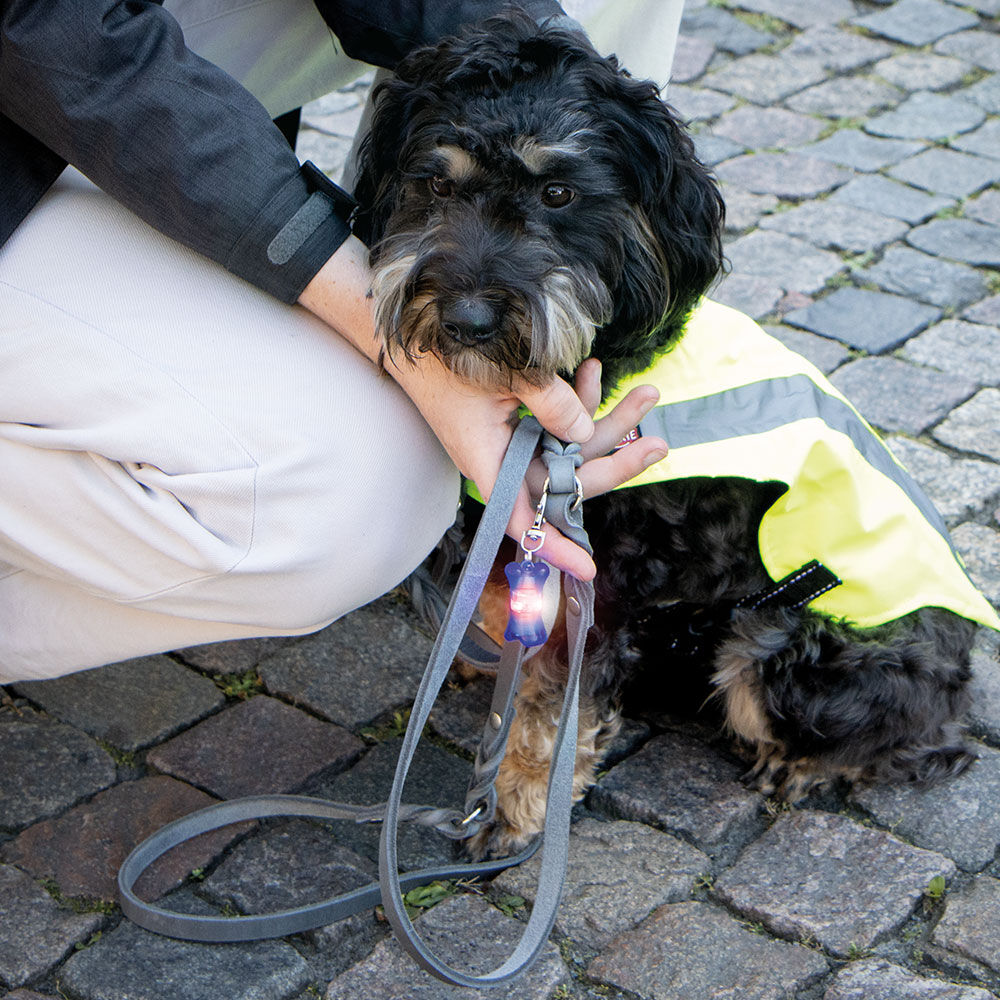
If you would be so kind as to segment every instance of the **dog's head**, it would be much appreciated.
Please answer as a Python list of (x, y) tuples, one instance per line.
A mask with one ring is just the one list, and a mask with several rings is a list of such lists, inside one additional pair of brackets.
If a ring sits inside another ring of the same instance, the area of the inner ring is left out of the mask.
[(458, 373), (483, 384), (508, 384), (516, 374), (540, 385), (553, 374), (569, 374), (591, 353), (604, 363), (606, 389), (624, 374), (644, 369), (679, 333), (687, 314), (720, 271), (723, 206), (716, 185), (694, 154), (692, 142), (651, 83), (631, 79), (612, 58), (601, 58), (580, 34), (555, 26), (539, 26), (528, 15), (514, 11), (408, 57), (376, 95), (372, 129), (362, 148), (357, 196), (364, 209), (360, 233), (372, 247), (377, 318), (389, 352), (435, 352)]

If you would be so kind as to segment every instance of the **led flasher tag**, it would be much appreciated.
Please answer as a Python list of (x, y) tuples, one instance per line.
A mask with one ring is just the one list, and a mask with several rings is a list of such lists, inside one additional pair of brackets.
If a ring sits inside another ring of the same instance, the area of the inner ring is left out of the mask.
[(527, 647), (541, 645), (546, 641), (547, 633), (543, 618), (543, 589), (549, 574), (549, 566), (544, 563), (527, 559), (508, 563), (504, 569), (510, 586), (509, 620), (504, 635), (506, 640), (517, 640)]

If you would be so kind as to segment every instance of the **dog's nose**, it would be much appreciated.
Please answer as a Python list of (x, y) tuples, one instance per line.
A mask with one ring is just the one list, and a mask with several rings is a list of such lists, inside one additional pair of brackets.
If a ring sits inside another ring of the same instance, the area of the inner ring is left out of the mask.
[(481, 298), (470, 297), (456, 299), (441, 306), (441, 325), (444, 331), (454, 339), (467, 346), (474, 346), (491, 337), (497, 330), (500, 318), (500, 309), (493, 303)]

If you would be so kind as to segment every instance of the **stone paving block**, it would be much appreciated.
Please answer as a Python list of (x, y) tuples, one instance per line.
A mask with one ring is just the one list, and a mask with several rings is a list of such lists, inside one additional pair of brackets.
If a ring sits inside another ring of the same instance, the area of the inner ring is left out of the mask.
[(984, 525), (968, 522), (958, 526), (952, 533), (952, 539), (957, 550), (964, 561), (970, 577), (988, 599), (996, 606), (1000, 607), (1000, 536), (995, 529)]
[(964, 213), (967, 217), (996, 226), (1000, 226), (1000, 190), (992, 188), (965, 203), (963, 207)]
[(49, 713), (122, 750), (135, 751), (156, 743), (202, 719), (224, 703), (223, 693), (208, 679), (164, 656), (149, 656), (72, 674), (52, 680), (26, 682), (14, 685), (18, 693), (40, 705)]
[(953, 199), (920, 191), (880, 175), (870, 175), (855, 178), (832, 194), (830, 200), (850, 204), (856, 207), (901, 219), (912, 224), (920, 223), (942, 210), (956, 204)]
[(728, 160), (745, 152), (746, 147), (727, 138), (714, 135), (709, 131), (697, 132), (692, 136), (695, 146), (695, 151), (698, 158), (704, 165), (711, 167)]
[(912, 365), (893, 357), (871, 357), (853, 360), (833, 373), (831, 380), (839, 390), (845, 394), (871, 423), (885, 431), (900, 431), (917, 436), (939, 421), (959, 403), (975, 392), (975, 383), (964, 378)]
[(43, 995), (32, 990), (18, 989), (12, 993), (6, 994), (3, 1000), (52, 1000), (51, 995)]
[[(456, 968), (482, 974), (500, 965), (513, 949), (524, 925), (503, 915), (476, 895), (461, 895), (442, 902), (422, 915), (416, 923), (417, 930), (428, 946)], [(403, 952), (395, 939), (387, 938), (378, 944), (370, 956), (332, 981), (325, 994), (325, 1000), (358, 1000), (362, 998), (397, 998), (409, 1000), (467, 1000), (469, 989), (445, 984), (417, 967), (413, 960)], [(569, 975), (556, 947), (551, 942), (545, 945), (538, 960), (525, 977), (491, 990), (489, 995), (506, 1000), (547, 1000), (560, 985), (568, 981)]]
[(303, 128), (298, 133), (295, 152), (301, 161), (311, 161), (330, 178), (338, 178), (342, 176), (352, 147), (352, 140), (339, 137), (333, 137), (310, 128)]
[(969, 689), (972, 701), (968, 716), (970, 731), (975, 735), (994, 743), (1000, 742), (1000, 638), (991, 630), (981, 629), (977, 635), (971, 658), (972, 678)]
[(101, 927), (104, 918), (98, 913), (75, 913), (62, 907), (27, 874), (11, 866), (0, 864), (0, 986), (17, 987), (37, 981), (49, 972), (80, 942), (85, 941)]
[(1000, 390), (988, 388), (982, 390), (952, 413), (934, 432), (934, 437), (942, 443), (960, 450), (986, 456), (1000, 462)]
[(75, 1000), (203, 1000), (210, 997), (228, 1000), (293, 1000), (309, 983), (308, 967), (304, 959), (288, 944), (278, 941), (267, 941), (222, 945), (208, 945), (177, 940), (142, 930), (127, 921), (95, 944), (75, 954), (61, 970), (60, 985)]
[(985, 120), (985, 112), (976, 105), (956, 97), (925, 91), (918, 91), (893, 110), (880, 115), (864, 124), (865, 131), (873, 134), (901, 139), (938, 139), (977, 128)]
[(1000, 15), (1000, 0), (968, 0), (948, 0), (948, 2), (961, 6), (970, 8), (988, 16), (993, 16)]
[(855, 278), (860, 282), (873, 282), (887, 291), (911, 297), (942, 308), (955, 308), (974, 302), (986, 294), (989, 286), (982, 274), (966, 265), (942, 260), (905, 246), (894, 246), (889, 248), (879, 262), (855, 273)]
[(695, 88), (671, 84), (668, 93), (664, 96), (668, 104), (675, 109), (679, 117), (685, 121), (701, 121), (714, 118), (733, 107), (736, 102), (732, 96), (703, 88)]
[(983, 509), (1000, 497), (1000, 468), (997, 464), (978, 460), (956, 458), (940, 449), (904, 437), (894, 436), (887, 442), (893, 452), (924, 490), (943, 517), (953, 523)]
[(1000, 71), (1000, 36), (993, 32), (977, 28), (951, 35), (938, 41), (934, 47), (936, 52), (959, 57), (985, 69), (993, 71)]
[[(272, 912), (324, 901), (378, 880), (377, 867), (370, 861), (339, 845), (332, 830), (306, 821), (291, 821), (255, 834), (240, 844), (200, 886), (200, 893), (221, 909), (228, 903), (244, 914)], [(387, 931), (386, 925), (377, 922), (373, 910), (369, 909), (305, 933), (302, 939), (308, 944), (310, 961), (314, 974), (327, 981), (370, 953), (376, 943)]]
[(442, 690), (430, 714), (429, 722), (434, 731), (473, 755), (478, 747), (491, 702), (493, 687), (492, 678), (480, 676), (460, 687), (456, 685), (446, 685)]
[(929, 253), (958, 260), (975, 266), (1000, 267), (1000, 228), (967, 219), (936, 219), (911, 231), (907, 238), (911, 244)]
[(897, 179), (935, 193), (964, 198), (1000, 179), (1000, 160), (992, 159), (947, 149), (935, 148), (919, 154), (891, 168), (888, 172)]
[(979, 323), (996, 326), (1000, 325), (1000, 295), (995, 295), (965, 310), (962, 314), (963, 318)]
[(731, 262), (733, 273), (741, 273), (771, 280), (777, 287), (810, 294), (823, 288), (828, 280), (844, 268), (843, 262), (836, 254), (813, 247), (801, 240), (777, 232), (754, 231), (728, 245), (727, 254)]
[(798, 112), (824, 115), (835, 118), (864, 116), (876, 110), (895, 107), (904, 99), (906, 93), (883, 81), (862, 77), (836, 77), (792, 95), (785, 102), (786, 106)]
[(932, 877), (942, 876), (950, 880), (957, 869), (948, 857), (908, 845), (883, 831), (869, 829), (845, 817), (827, 813), (804, 811), (784, 815), (759, 839), (745, 850), (735, 865), (715, 881), (715, 895), (752, 920), (761, 921), (775, 933), (787, 938), (812, 938), (833, 955), (844, 957), (855, 948), (866, 948), (901, 927), (915, 909)]
[(679, 34), (677, 38), (673, 62), (671, 68), (671, 83), (676, 82), (681, 83), (695, 80), (705, 71), (715, 52), (715, 47), (709, 42), (703, 39), (683, 34)]
[(741, 232), (758, 223), (761, 218), (775, 209), (780, 204), (774, 195), (758, 195), (727, 184), (722, 184), (722, 191), (726, 206), (726, 232)]
[(843, 342), (860, 349), (873, 353), (885, 351), (897, 346), (939, 318), (941, 310), (900, 296), (849, 287), (838, 289), (828, 296), (803, 309), (791, 312), (785, 318), (785, 322)]
[(824, 373), (828, 374), (851, 358), (850, 352), (837, 342), (805, 331), (782, 325), (772, 326), (765, 326), (765, 331), (774, 336), (788, 347), (805, 357)]
[(717, 171), (720, 180), (759, 194), (771, 194), (781, 198), (800, 198), (813, 197), (831, 190), (848, 180), (850, 176), (848, 171), (834, 164), (795, 153), (757, 153), (738, 157), (720, 165)]
[(843, 21), (853, 16), (856, 11), (850, 0), (741, 0), (739, 6), (743, 9), (772, 16), (801, 29)]
[(923, 46), (936, 41), (947, 34), (978, 25), (978, 18), (973, 14), (937, 0), (900, 0), (894, 4), (879, 12), (854, 19), (853, 23), (877, 34), (913, 46)]
[(911, 361), (975, 379), (982, 386), (1000, 386), (1000, 329), (993, 328), (960, 320), (947, 320), (934, 326), (907, 342), (903, 350), (904, 356)]
[(814, 58), (798, 56), (787, 56), (783, 53), (779, 56), (764, 55), (755, 53), (741, 58), (708, 75), (704, 82), (714, 89), (734, 94), (755, 104), (770, 105), (781, 101), (793, 94), (823, 80), (826, 74), (822, 62)]
[[(466, 791), (473, 773), (471, 763), (425, 741), (420, 742), (404, 789), (403, 802), (461, 809), (464, 803)], [(349, 771), (311, 783), (305, 790), (309, 795), (360, 805), (374, 805), (386, 801), (391, 787), (403, 738), (397, 737), (375, 746)], [(454, 860), (453, 843), (431, 830), (411, 823), (400, 826), (398, 842), (400, 862), (405, 869), (412, 870)], [(375, 862), (378, 858), (380, 827), (374, 824), (357, 824), (350, 822), (334, 822), (329, 826), (338, 843), (354, 852)]]
[(74, 728), (43, 717), (23, 708), (21, 714), (7, 713), (0, 714), (0, 795), (0, 829), (16, 831), (36, 821), (56, 815), (77, 802), (111, 785), (116, 779), (117, 769), (112, 758), (91, 739)]
[(807, 155), (841, 164), (865, 172), (873, 172), (901, 161), (925, 148), (925, 143), (903, 140), (877, 138), (855, 129), (840, 129), (826, 139), (806, 147), (803, 152)]
[(746, 789), (738, 780), (746, 768), (683, 732), (669, 732), (653, 739), (637, 753), (608, 772), (591, 791), (588, 801), (592, 808), (613, 817), (646, 823), (682, 838), (712, 856), (724, 860), (730, 858), (761, 829), (762, 796)]
[(769, 278), (756, 277), (751, 275), (733, 273), (724, 277), (712, 291), (712, 298), (724, 304), (740, 310), (757, 320), (773, 311), (782, 298), (785, 291)]
[(970, 64), (964, 60), (917, 51), (905, 51), (882, 60), (874, 66), (874, 71), (889, 82), (907, 91), (944, 89), (960, 82), (969, 70)]
[(866, 811), (881, 826), (891, 828), (895, 834), (919, 846), (947, 855), (966, 871), (982, 871), (993, 859), (1000, 841), (1000, 812), (996, 807), (1000, 790), (1000, 752), (979, 744), (974, 748), (980, 758), (963, 774), (925, 789), (901, 785), (883, 785), (853, 788), (850, 800)]
[(366, 724), (386, 712), (412, 702), (427, 663), (433, 642), (414, 627), (414, 617), (410, 611), (389, 598), (384, 598), (351, 613), (317, 634), (260, 663), (260, 673), (268, 692), (302, 705), (340, 725), (351, 728)]
[(752, 147), (758, 149), (780, 147), (785, 148), (811, 142), (823, 131), (823, 124), (814, 117), (803, 115), (780, 108), (764, 108), (748, 105), (724, 114), (713, 127), (713, 133), (733, 140), (745, 148)]
[(1000, 972), (1000, 880), (981, 875), (964, 888), (948, 894), (945, 912), (931, 935), (934, 956), (951, 965), (956, 965), (979, 979), (986, 970), (995, 974)]
[[(572, 827), (567, 878), (556, 921), (556, 929), (577, 943), (596, 950), (606, 947), (615, 936), (637, 925), (659, 905), (688, 899), (697, 878), (710, 872), (713, 863), (704, 853), (670, 836), (639, 823), (625, 822), (602, 822), (592, 819), (584, 819)], [(526, 863), (501, 873), (492, 883), (497, 890), (534, 901), (541, 863), (537, 855)]]
[(957, 92), (957, 96), (980, 107), (987, 112), (993, 114), (1000, 113), (1000, 74), (993, 74), (972, 85)]
[(737, 56), (745, 55), (771, 44), (776, 40), (776, 36), (756, 29), (727, 11), (715, 6), (706, 6), (693, 9), (686, 5), (686, 9), (682, 18), (681, 31), (685, 34), (705, 40), (719, 49)]
[(272, 698), (257, 696), (224, 711), (150, 751), (146, 761), (158, 770), (196, 785), (224, 798), (298, 790), (309, 780), (325, 773), (334, 773), (351, 765), (363, 750), (363, 744), (356, 736), (339, 726), (322, 722), (301, 711)]
[(687, 902), (664, 905), (639, 927), (620, 936), (586, 968), (588, 976), (634, 994), (664, 1000), (676, 998), (737, 998), (741, 1000), (791, 1000), (826, 973), (828, 964), (819, 954), (798, 945), (775, 941), (754, 933), (726, 914), (705, 903)]
[[(135, 846), (168, 822), (212, 804), (217, 800), (190, 786), (161, 775), (116, 785), (58, 818), (37, 823), (0, 848), (0, 857), (41, 878), (54, 879), (64, 895), (112, 901), (117, 900), (117, 870)], [(182, 883), (193, 869), (208, 865), (236, 836), (250, 828), (242, 823), (200, 836), (161, 859), (137, 882), (136, 891), (144, 898), (153, 899)]]
[(848, 963), (837, 974), (824, 996), (824, 1000), (993, 1000), (995, 995), (977, 987), (952, 983), (917, 975), (882, 958), (872, 958)]
[(791, 55), (797, 55), (818, 59), (828, 69), (844, 72), (859, 68), (891, 54), (893, 50), (890, 44), (825, 24), (811, 27), (797, 35), (784, 51)]
[(242, 673), (254, 667), (262, 660), (301, 640), (301, 637), (268, 637), (252, 638), (212, 643), (189, 647), (174, 652), (187, 663), (212, 676)]
[(861, 253), (875, 250), (902, 237), (910, 229), (905, 222), (844, 204), (822, 201), (804, 203), (788, 211), (774, 214), (762, 219), (760, 223), (761, 229), (778, 231), (796, 237), (823, 248)]

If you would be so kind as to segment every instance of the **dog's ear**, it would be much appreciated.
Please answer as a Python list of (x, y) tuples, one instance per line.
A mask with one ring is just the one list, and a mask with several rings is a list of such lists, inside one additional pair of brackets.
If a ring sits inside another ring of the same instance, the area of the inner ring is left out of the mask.
[(655, 83), (633, 80), (611, 59), (605, 60), (606, 71), (591, 78), (599, 91), (595, 96), (608, 149), (626, 151), (617, 162), (634, 215), (626, 230), (621, 286), (613, 292), (617, 311), (603, 338), (611, 349), (619, 337), (630, 340), (633, 348), (640, 336), (652, 352), (672, 342), (680, 332), (687, 315), (716, 278), (723, 266), (722, 243), (724, 204), (713, 177), (697, 157), (692, 141), (675, 112), (660, 100)]

